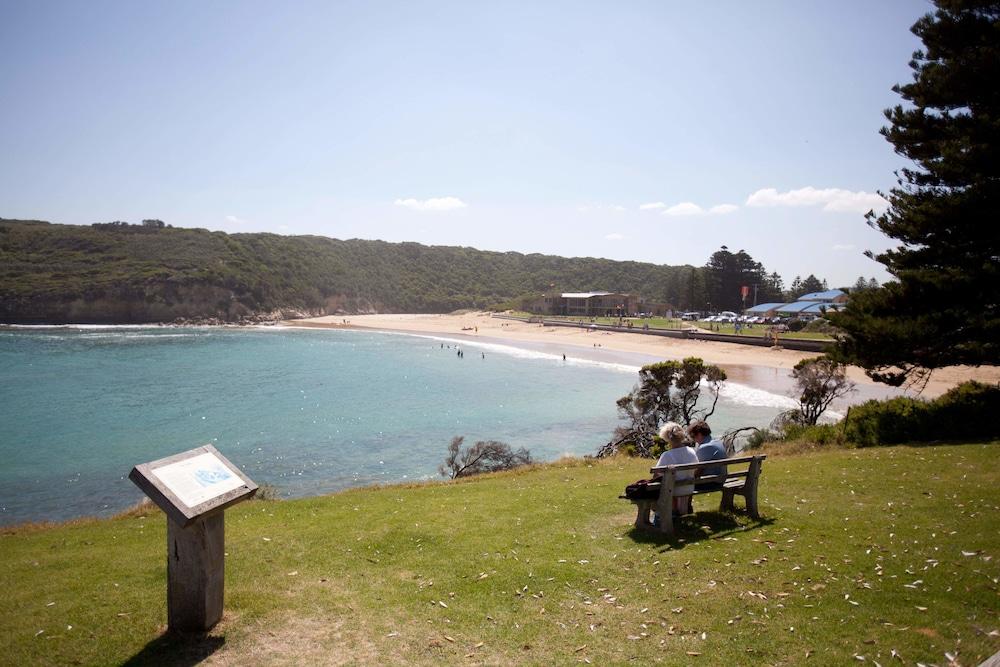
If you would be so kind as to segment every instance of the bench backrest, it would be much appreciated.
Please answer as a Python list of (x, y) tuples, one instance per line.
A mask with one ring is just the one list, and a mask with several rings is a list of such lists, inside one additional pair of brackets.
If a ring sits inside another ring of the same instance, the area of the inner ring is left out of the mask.
[(650, 469), (650, 473), (666, 475), (669, 471), (674, 474), (680, 471), (702, 468), (727, 466), (727, 475), (704, 475), (700, 476), (696, 475), (694, 479), (702, 481), (708, 480), (721, 481), (731, 478), (746, 477), (748, 470), (733, 471), (729, 466), (736, 466), (742, 464), (750, 465), (756, 460), (762, 462), (766, 459), (766, 455), (758, 455), (744, 456), (682, 464), (672, 464), (664, 466), (655, 466)]

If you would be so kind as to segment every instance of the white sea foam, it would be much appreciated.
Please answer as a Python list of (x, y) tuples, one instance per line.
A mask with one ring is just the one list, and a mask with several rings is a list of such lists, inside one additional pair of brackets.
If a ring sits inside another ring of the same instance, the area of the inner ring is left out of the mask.
[(791, 397), (737, 383), (727, 381), (722, 387), (720, 396), (734, 403), (758, 407), (770, 407), (784, 409), (791, 409), (798, 406), (798, 402)]
[[(552, 361), (562, 361), (561, 355), (526, 349), (510, 345), (483, 342), (470, 339), (460, 339), (431, 334), (419, 334), (381, 330), (370, 330), (370, 332), (384, 335), (405, 336), (428, 339), (469, 348), (475, 348), (507, 355), (516, 358)], [(755, 407), (767, 407), (783, 409), (792, 409), (798, 406), (798, 402), (791, 397), (738, 383), (728, 382), (723, 385), (720, 396), (729, 402)], [(639, 372), (640, 366), (571, 357), (567, 357), (565, 364), (573, 365), (595, 366), (632, 374)], [(837, 413), (827, 411), (827, 415), (840, 417)], [(293, 327), (304, 329), (317, 330), (311, 327)]]
[[(562, 363), (562, 355), (527, 349), (509, 345), (485, 342), (468, 339), (459, 339), (428, 334), (417, 334), (401, 332), (381, 331), (373, 330), (372, 333), (378, 333), (388, 335), (400, 335), (428, 339), (468, 348), (473, 348), (503, 354), (514, 358), (543, 360)], [(565, 361), (566, 365), (594, 366), (631, 374), (638, 373), (641, 367), (626, 364), (579, 358), (567, 357)]]
[(131, 329), (142, 329), (157, 328), (157, 326), (148, 324), (144, 325), (112, 325), (90, 324), (47, 324), (37, 325), (12, 324), (3, 326), (4, 328), (33, 330), (58, 329), (71, 330), (100, 330)]

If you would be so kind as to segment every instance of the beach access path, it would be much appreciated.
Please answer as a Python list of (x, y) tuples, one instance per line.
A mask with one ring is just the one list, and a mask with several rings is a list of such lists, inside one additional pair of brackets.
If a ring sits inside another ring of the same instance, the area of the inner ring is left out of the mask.
[[(545, 326), (535, 323), (491, 317), (488, 312), (464, 314), (380, 314), (318, 317), (286, 321), (287, 326), (345, 329), (367, 329), (463, 339), (502, 344), (578, 358), (639, 365), (665, 359), (679, 360), (690, 356), (701, 357), (705, 362), (722, 366), (733, 379), (758, 388), (784, 393), (792, 386), (787, 374), (798, 361), (819, 355), (815, 353), (701, 340), (688, 340), (624, 332), (592, 331), (580, 328)], [(991, 366), (975, 367), (959, 366), (936, 370), (922, 395), (934, 398), (967, 379), (993, 383), (1000, 382), (1000, 367)], [(850, 367), (848, 376), (858, 384), (859, 391), (853, 402), (903, 393), (871, 381), (860, 368)]]

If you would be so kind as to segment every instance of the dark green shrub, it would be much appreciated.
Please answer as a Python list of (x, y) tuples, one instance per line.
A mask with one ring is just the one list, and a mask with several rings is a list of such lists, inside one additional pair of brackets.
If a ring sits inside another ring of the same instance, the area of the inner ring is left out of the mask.
[(809, 425), (789, 424), (784, 431), (784, 439), (790, 441), (794, 440), (811, 442), (822, 445), (844, 444), (844, 437), (841, 424), (826, 424)]
[(952, 389), (940, 397), (932, 401), (907, 397), (899, 397), (883, 401), (872, 400), (851, 409), (843, 430), (846, 440), (859, 446), (870, 446), (939, 440), (971, 439), (985, 439), (1000, 436), (1000, 424), (994, 419), (1000, 409), (1000, 388), (976, 382), (967, 382)]
[(803, 330), (806, 326), (807, 323), (805, 321), (798, 319), (793, 319), (788, 321), (786, 326), (790, 332), (797, 332)]
[(1000, 387), (976, 382), (971, 380), (953, 388), (932, 402), (934, 419), (941, 439), (975, 438), (974, 439), (1000, 437), (1000, 422), (997, 418), (1000, 414)]

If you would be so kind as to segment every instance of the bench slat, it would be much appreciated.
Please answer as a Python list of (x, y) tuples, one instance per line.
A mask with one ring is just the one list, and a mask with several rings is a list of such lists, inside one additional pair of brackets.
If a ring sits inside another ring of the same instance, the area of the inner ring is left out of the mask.
[(651, 473), (662, 472), (669, 468), (678, 471), (693, 469), (701, 467), (710, 467), (726, 465), (738, 465), (752, 462), (754, 458), (758, 458), (762, 461), (766, 459), (766, 455), (761, 455), (757, 457), (751, 456), (722, 459), (683, 464), (672, 464), (665, 466), (655, 466), (650, 469)]

